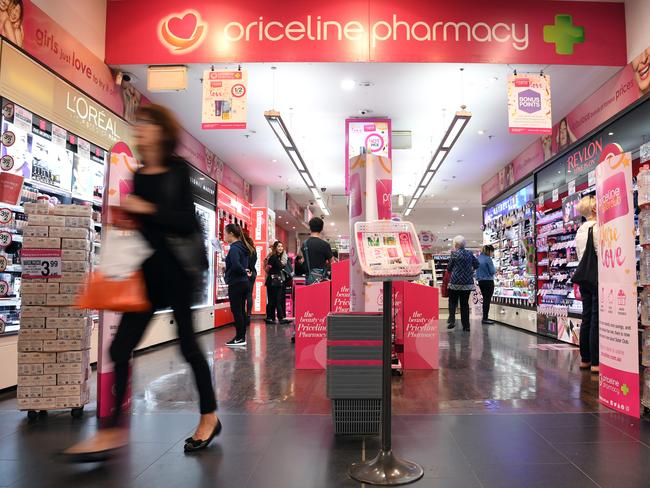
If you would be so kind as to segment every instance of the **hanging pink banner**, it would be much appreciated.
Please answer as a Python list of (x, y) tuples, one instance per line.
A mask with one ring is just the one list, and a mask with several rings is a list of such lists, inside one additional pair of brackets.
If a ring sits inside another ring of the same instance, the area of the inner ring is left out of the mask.
[(607, 158), (596, 167), (596, 191), (598, 214), (598, 272), (600, 277), (607, 276), (606, 280), (599, 280), (600, 387), (599, 392), (600, 402), (610, 408), (636, 418), (640, 417), (640, 397), (636, 265), (635, 226), (634, 216), (635, 212), (632, 177), (632, 157), (629, 152)]

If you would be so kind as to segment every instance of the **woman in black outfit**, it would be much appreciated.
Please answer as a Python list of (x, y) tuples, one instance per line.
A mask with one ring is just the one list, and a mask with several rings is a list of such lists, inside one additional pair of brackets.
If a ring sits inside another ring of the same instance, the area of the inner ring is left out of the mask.
[(246, 322), (247, 326), (250, 326), (252, 316), (253, 300), (252, 293), (253, 295), (253, 290), (257, 276), (257, 271), (256, 266), (258, 258), (254, 242), (248, 233), (244, 230), (243, 235), (247, 248), (252, 249), (252, 253), (249, 258), (248, 263), (249, 288), (246, 300)]
[(249, 293), (249, 281), (251, 274), (249, 270), (249, 263), (254, 250), (247, 242), (239, 225), (231, 223), (226, 226), (224, 232), (225, 241), (230, 245), (225, 262), (226, 266), (224, 278), (228, 286), (228, 295), (234, 319), (236, 331), (236, 336), (225, 344), (230, 347), (247, 345), (246, 338), (246, 328), (247, 324), (246, 311), (246, 299)]
[(283, 243), (277, 240), (273, 245), (272, 252), (268, 259), (266, 284), (268, 293), (268, 302), (266, 324), (274, 324), (277, 318), (280, 322), (284, 322), (283, 309), (281, 303), (282, 295), (284, 288), (284, 276), (283, 271), (286, 265)]
[[(141, 158), (142, 167), (135, 173), (133, 194), (128, 197), (121, 208), (136, 220), (142, 233), (153, 249), (153, 255), (143, 263), (142, 267), (151, 308), (147, 312), (124, 313), (110, 348), (110, 354), (114, 363), (115, 385), (115, 408), (110, 427), (99, 430), (93, 438), (70, 448), (64, 453), (80, 458), (106, 455), (127, 443), (128, 431), (122, 425), (122, 406), (128, 384), (129, 362), (134, 350), (144, 334), (155, 311), (169, 307), (173, 308), (182, 354), (192, 368), (200, 399), (200, 421), (194, 435), (186, 440), (185, 451), (203, 450), (221, 430), (221, 423), (216, 414), (216, 402), (209, 365), (196, 341), (193, 328), (191, 306), (192, 293), (200, 283), (200, 279), (181, 263), (186, 263), (176, 245), (172, 246), (169, 242), (196, 242), (186, 238), (200, 232), (200, 225), (195, 215), (187, 163), (174, 155), (179, 135), (179, 126), (171, 112), (165, 108), (157, 105), (149, 105), (139, 109), (134, 129), (135, 143)], [(189, 243), (189, 252), (207, 265), (205, 250)]]

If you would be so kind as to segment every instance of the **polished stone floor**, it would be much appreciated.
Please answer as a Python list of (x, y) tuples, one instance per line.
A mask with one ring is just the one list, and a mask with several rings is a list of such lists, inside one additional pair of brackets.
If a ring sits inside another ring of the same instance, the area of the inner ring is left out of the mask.
[[(192, 431), (196, 421), (196, 397), (191, 376), (174, 345), (139, 355), (135, 360), (131, 448), (110, 463), (79, 466), (59, 464), (54, 454), (96, 429), (92, 403), (84, 420), (74, 420), (65, 412), (30, 423), (17, 411), (11, 393), (0, 398), (0, 487), (252, 487), (258, 488), (351, 487), (360, 485), (346, 477), (349, 463), (373, 456), (379, 446), (378, 438), (340, 438), (334, 437), (323, 372), (294, 371), (289, 327), (252, 324), (247, 350), (229, 350), (222, 344), (233, 335), (229, 328), (200, 336), (213, 368), (224, 432), (211, 448), (197, 455), (184, 455), (181, 441)], [(650, 487), (650, 425), (611, 413), (597, 404), (597, 380), (578, 369), (579, 358), (576, 348), (554, 348), (554, 342), (503, 326), (482, 327), (475, 323), (471, 333), (440, 331), (440, 371), (410, 372), (393, 380), (394, 408), (394, 448), (399, 455), (424, 465), (425, 478), (412, 486), (440, 488), (506, 487)]]

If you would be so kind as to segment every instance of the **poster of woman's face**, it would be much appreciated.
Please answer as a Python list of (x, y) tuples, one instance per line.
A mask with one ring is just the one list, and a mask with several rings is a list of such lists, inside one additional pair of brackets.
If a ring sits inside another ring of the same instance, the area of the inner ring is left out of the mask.
[(23, 0), (0, 0), (0, 35), (2, 35), (21, 48), (23, 44), (24, 36), (23, 20), (24, 18), (24, 5)]
[(640, 54), (632, 60), (632, 67), (637, 84), (642, 95), (644, 95), (650, 91), (650, 45)]

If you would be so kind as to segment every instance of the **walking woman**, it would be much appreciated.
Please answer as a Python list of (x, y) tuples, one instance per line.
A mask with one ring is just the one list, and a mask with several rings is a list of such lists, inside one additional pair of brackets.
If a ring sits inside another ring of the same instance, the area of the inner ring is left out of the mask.
[(281, 306), (282, 295), (284, 288), (284, 275), (283, 271), (287, 264), (288, 257), (284, 251), (284, 247), (282, 242), (276, 241), (273, 245), (271, 254), (268, 259), (266, 284), (268, 293), (268, 302), (266, 324), (274, 324), (277, 316), (278, 321), (285, 323), (285, 318), (283, 314), (284, 307)]
[(252, 239), (248, 233), (244, 232), (243, 236), (247, 247), (250, 251), (252, 248), (252, 253), (249, 257), (247, 270), (248, 268), (249, 287), (246, 299), (246, 325), (250, 326), (252, 316), (253, 300), (252, 293), (253, 295), (253, 290), (257, 276), (257, 271), (256, 267), (258, 258), (253, 239)]
[[(155, 311), (169, 307), (173, 309), (182, 354), (191, 367), (199, 394), (200, 420), (193, 436), (186, 440), (185, 451), (197, 451), (205, 448), (221, 430), (221, 423), (216, 414), (216, 402), (209, 365), (195, 338), (192, 321), (191, 300), (193, 292), (202, 283), (197, 268), (207, 268), (206, 249), (200, 248), (202, 239), (192, 239), (200, 230), (191, 195), (191, 186), (187, 162), (173, 155), (179, 139), (179, 125), (170, 111), (164, 107), (152, 104), (139, 109), (134, 130), (134, 138), (142, 164), (134, 176), (134, 191), (124, 202), (123, 209), (137, 221), (139, 229), (154, 251), (152, 256), (143, 263), (142, 267), (151, 309), (145, 312), (124, 313), (110, 348), (110, 355), (114, 363), (115, 387), (115, 409), (110, 426), (97, 432), (92, 439), (77, 444), (63, 453), (73, 460), (86, 461), (94, 459), (106, 459), (114, 451), (127, 443), (128, 431), (123, 425), (122, 407), (129, 382), (129, 362), (134, 350), (146, 331)], [(187, 265), (188, 261), (199, 264), (193, 267)]]
[(576, 235), (576, 252), (580, 262), (575, 272), (573, 280), (579, 285), (583, 308), (579, 342), (580, 342), (581, 361), (580, 368), (586, 370), (591, 368), (592, 373), (599, 373), (599, 316), (597, 250), (597, 246), (599, 229), (596, 221), (597, 217), (596, 210), (596, 198), (592, 196), (586, 196), (579, 201), (577, 208), (578, 212), (587, 219), (579, 228)]
[(474, 271), (478, 268), (479, 264), (477, 259), (472, 252), (466, 249), (466, 242), (464, 237), (459, 235), (453, 239), (453, 243), (454, 251), (452, 251), (450, 260), (448, 266), (448, 270), (451, 274), (448, 287), (449, 297), (449, 310), (448, 329), (453, 329), (455, 325), (456, 310), (460, 301), (460, 307), (461, 321), (464, 331), (470, 331), (470, 316), (469, 301), (471, 293), (474, 289)]
[(226, 259), (225, 280), (228, 287), (228, 295), (234, 319), (236, 331), (236, 336), (225, 344), (230, 347), (239, 346), (246, 346), (246, 331), (247, 321), (246, 300), (248, 296), (250, 287), (249, 283), (250, 275), (249, 266), (250, 258), (256, 250), (247, 241), (240, 226), (232, 223), (225, 226), (224, 239), (230, 246)]
[(494, 247), (491, 245), (486, 245), (483, 248), (481, 253), (478, 258), (479, 266), (477, 270), (477, 278), (481, 292), (483, 301), (483, 313), (482, 324), (486, 325), (490, 325), (494, 323), (489, 318), (490, 305), (492, 297), (494, 293), (494, 275), (496, 274), (496, 270), (492, 260), (492, 257), (494, 253)]

